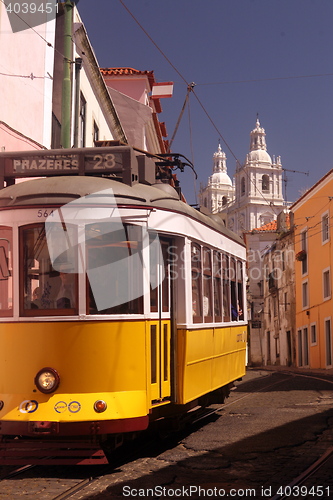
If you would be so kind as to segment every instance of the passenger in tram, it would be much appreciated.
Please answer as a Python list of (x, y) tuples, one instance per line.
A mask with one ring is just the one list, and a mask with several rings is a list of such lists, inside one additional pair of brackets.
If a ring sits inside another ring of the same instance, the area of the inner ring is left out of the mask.
[(61, 282), (60, 288), (57, 296), (56, 303), (58, 309), (65, 308), (73, 308), (75, 303), (74, 296), (74, 274), (70, 272), (64, 272), (64, 269), (61, 269), (59, 275)]
[(243, 318), (243, 312), (241, 308), (240, 307), (239, 302), (237, 302), (237, 306), (236, 306), (233, 304), (231, 304), (231, 307), (232, 321), (237, 321), (238, 319), (242, 320)]
[(41, 289), (38, 285), (33, 291), (32, 295), (31, 308), (32, 309), (39, 309), (41, 306)]

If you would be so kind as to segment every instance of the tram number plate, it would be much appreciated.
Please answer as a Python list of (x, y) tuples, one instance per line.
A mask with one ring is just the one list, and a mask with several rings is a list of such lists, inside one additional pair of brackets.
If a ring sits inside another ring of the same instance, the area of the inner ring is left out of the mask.
[(52, 209), (38, 209), (37, 214), (37, 218), (46, 218), (50, 216), (52, 216), (53, 218), (54, 210)]
[(85, 155), (85, 171), (121, 171), (123, 167), (123, 159), (121, 153), (108, 153), (104, 154)]

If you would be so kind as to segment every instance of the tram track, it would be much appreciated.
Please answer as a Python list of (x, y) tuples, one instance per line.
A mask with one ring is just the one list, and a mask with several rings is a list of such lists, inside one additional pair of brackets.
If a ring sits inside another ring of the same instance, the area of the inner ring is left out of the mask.
[[(85, 472), (89, 473), (81, 480), (75, 480), (75, 484), (67, 484), (67, 489), (62, 484), (63, 490), (58, 493), (54, 491), (52, 496), (42, 497), (51, 500), (63, 500), (73, 498), (79, 492), (83, 491), (94, 485), (94, 492), (98, 491), (98, 481), (104, 479), (104, 483), (102, 487), (104, 490), (107, 480), (107, 488), (114, 484), (113, 473), (123, 465), (135, 460), (145, 455), (148, 456), (152, 453), (155, 456), (164, 451), (166, 444), (169, 448), (172, 441), (176, 442), (182, 439), (183, 431), (169, 432), (165, 439), (158, 443), (156, 439), (151, 439), (142, 446), (135, 449), (131, 446), (130, 449), (123, 452), (112, 463), (105, 466), (99, 466), (96, 471), (92, 466)], [(243, 400), (282, 384), (286, 383), (292, 377), (299, 377), (314, 378), (333, 385), (333, 380), (320, 378), (312, 375), (281, 371), (280, 374), (285, 376), (283, 378), (272, 382), (271, 376), (277, 372), (270, 373), (262, 387), (256, 389), (249, 393), (242, 395), (233, 392), (231, 400), (214, 408), (207, 408), (198, 412), (191, 422), (189, 422), (190, 426), (202, 425), (214, 415)], [(295, 487), (302, 485), (322, 467), (330, 460), (333, 455), (333, 447), (329, 447), (313, 464), (300, 474), (284, 488), (285, 495), (276, 494), (269, 500), (278, 500), (290, 497), (289, 491), (294, 491)], [(7, 473), (0, 477), (0, 481), (11, 479), (24, 474), (37, 467), (36, 465), (26, 465), (28, 466), (18, 468)], [(194, 432), (188, 426), (185, 430), (186, 434)], [(66, 481), (73, 481), (66, 472)], [(117, 483), (119, 480), (119, 475), (117, 475)], [(154, 448), (153, 453), (150, 450)], [(304, 498), (303, 495), (298, 498)]]
[[(282, 489), (286, 492), (280, 494), (278, 493), (268, 500), (283, 500), (287, 498), (300, 498), (305, 497), (305, 490), (303, 493), (296, 487), (300, 487), (327, 463), (332, 456), (333, 458), (333, 447), (330, 447), (312, 464), (304, 471), (286, 486)], [(293, 495), (297, 491), (301, 492), (297, 495)], [(312, 488), (316, 488), (313, 485)]]

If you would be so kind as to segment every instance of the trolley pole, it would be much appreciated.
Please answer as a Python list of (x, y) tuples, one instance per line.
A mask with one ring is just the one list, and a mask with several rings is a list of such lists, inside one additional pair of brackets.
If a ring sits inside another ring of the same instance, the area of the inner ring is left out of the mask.
[(66, 0), (64, 6), (64, 50), (63, 73), (62, 96), (62, 107), (61, 130), (61, 146), (64, 148), (70, 148), (71, 146), (70, 142), (71, 138), (71, 96), (72, 92), (71, 85), (71, 73), (72, 51), (72, 38), (73, 4), (70, 0)]

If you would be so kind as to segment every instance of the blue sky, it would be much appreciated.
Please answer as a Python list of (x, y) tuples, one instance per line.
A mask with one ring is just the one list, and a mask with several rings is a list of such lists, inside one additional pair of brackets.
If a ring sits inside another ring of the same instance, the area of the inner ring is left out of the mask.
[(122, 0), (171, 63), (164, 57), (130, 15), (119, 0), (80, 0), (78, 7), (89, 37), (101, 67), (131, 67), (141, 70), (153, 70), (157, 82), (174, 81), (174, 94), (172, 98), (161, 100), (163, 111), (158, 118), (166, 124), (171, 139), (186, 95), (187, 83), (195, 82), (195, 92), (200, 102), (191, 94), (189, 107), (184, 115), (172, 147), (173, 152), (182, 153), (194, 163), (198, 176), (196, 183), (190, 169), (178, 175), (188, 203), (196, 203), (195, 187), (199, 191), (200, 183), (205, 184), (212, 171), (212, 158), (221, 137), (221, 147), (226, 152), (228, 173), (232, 177), (235, 171), (236, 157), (242, 164), (249, 149), (250, 131), (254, 128), (257, 114), (266, 132), (266, 139), (269, 155), (281, 156), (282, 168), (308, 172), (310, 176), (287, 172), (287, 199), (294, 202), (305, 188), (309, 188), (333, 167), (332, 141), (333, 135), (333, 0)]

